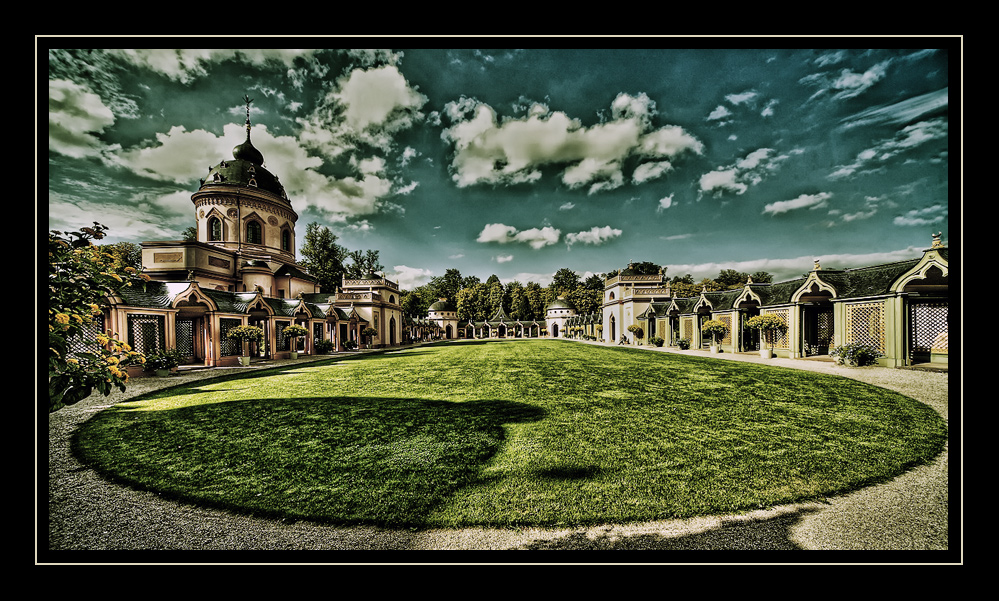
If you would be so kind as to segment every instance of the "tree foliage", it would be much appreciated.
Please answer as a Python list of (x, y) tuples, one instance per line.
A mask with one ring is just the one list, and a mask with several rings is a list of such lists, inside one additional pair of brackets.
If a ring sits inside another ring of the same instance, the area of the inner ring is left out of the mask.
[(307, 224), (304, 240), (299, 250), (300, 257), (298, 264), (306, 269), (310, 275), (316, 278), (322, 291), (333, 292), (341, 286), (343, 278), (352, 279), (360, 279), (383, 270), (384, 266), (380, 262), (378, 250), (350, 250), (338, 243), (338, 238), (330, 229), (315, 222)]
[(98, 318), (109, 305), (108, 298), (127, 286), (143, 286), (149, 279), (131, 264), (135, 257), (127, 251), (135, 249), (119, 245), (96, 245), (91, 241), (104, 238), (107, 227), (95, 222), (92, 227), (85, 227), (76, 232), (50, 231), (48, 241), (48, 339), (49, 343), (48, 364), (49, 410), (54, 411), (64, 406), (75, 404), (96, 390), (107, 396), (114, 387), (124, 392), (128, 379), (127, 366), (144, 364), (145, 356), (134, 351), (113, 332), (103, 331), (99, 326)]

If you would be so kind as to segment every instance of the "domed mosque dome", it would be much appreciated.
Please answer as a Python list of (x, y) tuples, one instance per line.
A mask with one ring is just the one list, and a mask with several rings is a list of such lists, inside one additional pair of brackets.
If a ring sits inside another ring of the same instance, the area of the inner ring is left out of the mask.
[(446, 299), (443, 298), (432, 304), (427, 311), (434, 312), (439, 312), (446, 311), (451, 312), (456, 311), (456, 308)]
[(559, 297), (553, 301), (546, 307), (546, 311), (557, 310), (561, 309), (574, 311), (575, 310), (574, 306), (569, 303), (563, 298)]
[(244, 97), (247, 104), (246, 115), (246, 140), (233, 148), (233, 159), (223, 161), (210, 169), (207, 177), (201, 181), (201, 186), (212, 185), (228, 185), (257, 188), (273, 193), (283, 199), (288, 200), (286, 193), (278, 178), (263, 167), (264, 158), (261, 152), (253, 146), (250, 137), (250, 129), (249, 106), (251, 99)]

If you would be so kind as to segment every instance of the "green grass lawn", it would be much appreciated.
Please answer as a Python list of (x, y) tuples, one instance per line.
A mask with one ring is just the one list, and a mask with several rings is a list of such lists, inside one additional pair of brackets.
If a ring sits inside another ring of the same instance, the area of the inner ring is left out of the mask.
[(884, 481), (939, 454), (947, 441), (946, 423), (930, 408), (902, 395), (848, 379), (788, 369), (689, 356), (548, 340), (453, 343), (330, 361), (193, 383), (122, 403), (98, 413), (82, 427), (73, 445), (80, 458), (111, 478), (183, 500), (259, 515), (337, 523), (366, 523), (398, 526), (567, 525), (654, 520), (745, 510), (819, 498)]

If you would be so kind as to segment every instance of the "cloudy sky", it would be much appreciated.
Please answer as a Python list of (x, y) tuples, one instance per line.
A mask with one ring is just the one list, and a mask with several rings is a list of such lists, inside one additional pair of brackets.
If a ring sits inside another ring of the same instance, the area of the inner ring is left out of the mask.
[[(851, 267), (916, 257), (938, 231), (949, 237), (949, 186), (949, 69), (958, 59), (954, 38), (886, 41), (914, 48), (860, 49), (861, 39), (780, 39), (780, 47), (751, 49), (762, 40), (739, 40), (740, 50), (686, 49), (673, 39), (647, 39), (644, 45), (676, 49), (643, 50), (607, 48), (618, 40), (634, 47), (636, 39), (557, 40), (587, 49), (465, 49), (461, 38), (443, 40), (445, 49), (409, 48), (381, 50), (73, 49), (86, 40), (40, 40), (39, 65), (48, 67), (48, 229), (75, 229), (99, 221), (110, 228), (110, 241), (174, 240), (195, 221), (191, 195), (210, 166), (232, 157), (232, 148), (244, 140), (245, 94), (251, 98), (252, 141), (286, 189), (297, 213), (300, 239), (310, 221), (329, 226), (348, 249), (377, 249), (389, 276), (410, 288), (456, 267), (462, 274), (548, 284), (553, 273), (564, 266), (585, 275), (626, 267), (629, 261), (649, 261), (667, 266), (667, 276), (715, 277), (721, 269), (771, 272), (781, 281), (808, 271), (817, 257), (825, 268)], [(289, 45), (365, 45), (366, 39), (288, 39)]]

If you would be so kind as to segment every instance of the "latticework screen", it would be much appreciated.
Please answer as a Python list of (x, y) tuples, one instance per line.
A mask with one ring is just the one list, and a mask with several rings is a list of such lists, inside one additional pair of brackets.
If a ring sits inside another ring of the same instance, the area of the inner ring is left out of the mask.
[(176, 331), (176, 348), (180, 355), (187, 357), (193, 357), (195, 353), (194, 348), (194, 320), (177, 320), (175, 329)]
[(67, 352), (70, 357), (74, 356), (80, 353), (97, 351), (97, 344), (95, 341), (97, 334), (104, 332), (104, 320), (103, 315), (97, 315), (91, 323), (82, 324), (82, 331), (80, 336), (74, 336), (66, 340), (68, 347)]
[(681, 320), (681, 338), (690, 340), (693, 345), (694, 342), (694, 317), (683, 317)]
[(846, 306), (846, 331), (847, 343), (856, 343), (865, 344), (884, 352), (886, 348), (885, 319), (885, 311), (884, 302), (870, 302), (872, 303), (852, 304)]
[(128, 319), (128, 342), (134, 351), (144, 354), (151, 354), (165, 348), (165, 317), (160, 315), (129, 314)]
[(724, 336), (721, 341), (721, 344), (726, 345), (731, 344), (732, 340), (732, 314), (725, 314), (718, 317), (719, 320), (723, 322), (726, 326), (726, 332)]
[[(786, 329), (783, 331), (772, 332), (773, 340), (773, 348), (785, 349), (789, 348), (789, 330)], [(774, 315), (782, 320), (786, 324), (790, 324), (789, 315), (790, 317), (790, 309), (785, 308), (781, 309), (765, 310), (760, 313)]]
[(224, 318), (220, 320), (220, 336), (221, 356), (234, 356), (242, 354), (242, 343), (228, 338), (228, 331), (242, 324), (240, 319), (226, 319)]
[(910, 318), (911, 346), (914, 352), (946, 352), (948, 348), (948, 312), (949, 304), (945, 302), (938, 302), (934, 303), (918, 303), (911, 306)]

